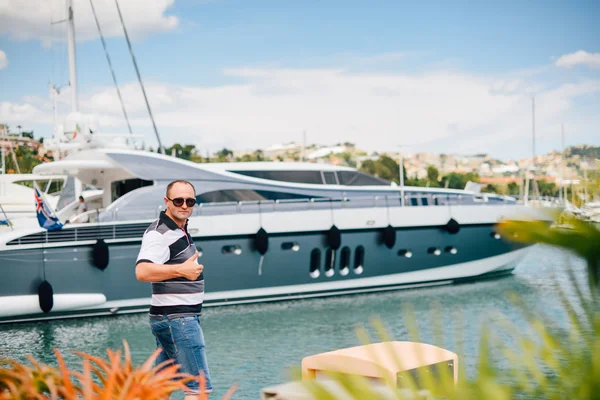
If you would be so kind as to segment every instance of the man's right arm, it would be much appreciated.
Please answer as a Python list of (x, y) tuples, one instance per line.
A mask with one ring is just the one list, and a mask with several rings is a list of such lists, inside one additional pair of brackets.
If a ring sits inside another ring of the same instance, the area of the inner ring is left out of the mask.
[(197, 264), (198, 252), (197, 252), (182, 264), (158, 264), (148, 261), (141, 261), (136, 264), (136, 278), (141, 281), (148, 282), (158, 282), (174, 278), (183, 277), (189, 280), (194, 280), (199, 276), (203, 269), (202, 265)]
[(169, 258), (169, 246), (165, 241), (163, 235), (155, 231), (151, 231), (144, 234), (141, 247), (136, 264), (136, 278), (141, 281), (148, 282), (157, 282), (175, 278), (183, 277), (190, 280), (194, 280), (199, 276), (203, 269), (202, 265), (197, 264), (198, 253), (196, 253), (182, 264), (165, 264)]

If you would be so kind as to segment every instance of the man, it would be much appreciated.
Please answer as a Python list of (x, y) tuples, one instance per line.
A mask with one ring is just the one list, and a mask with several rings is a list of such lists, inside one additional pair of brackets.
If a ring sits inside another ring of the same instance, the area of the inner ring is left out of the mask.
[[(152, 223), (144, 234), (141, 247), (136, 264), (136, 276), (139, 281), (152, 282), (152, 297), (149, 315), (151, 328), (157, 343), (157, 347), (163, 348), (156, 364), (172, 359), (180, 366), (180, 371), (198, 376), (202, 373), (206, 380), (206, 391), (211, 392), (212, 388), (205, 351), (205, 343), (199, 320), (204, 294), (203, 266), (197, 263), (198, 252), (187, 230), (187, 223), (196, 201), (194, 187), (190, 182), (178, 180), (168, 184), (165, 199), (166, 211), (161, 213), (159, 219)], [(198, 382), (188, 382), (185, 400), (196, 399), (200, 389)]]
[(76, 214), (78, 217), (75, 222), (80, 223), (85, 223), (89, 221), (89, 217), (86, 215), (81, 215), (88, 211), (87, 205), (83, 196), (79, 196), (78, 201), (79, 199), (79, 203)]

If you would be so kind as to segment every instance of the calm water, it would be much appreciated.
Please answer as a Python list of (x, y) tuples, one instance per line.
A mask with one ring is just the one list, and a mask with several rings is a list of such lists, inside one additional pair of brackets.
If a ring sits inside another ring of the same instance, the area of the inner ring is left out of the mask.
[[(356, 328), (363, 325), (375, 336), (370, 320), (377, 316), (383, 321), (392, 337), (397, 340), (410, 340), (403, 319), (403, 305), (410, 304), (414, 307), (423, 341), (433, 343), (431, 304), (435, 302), (440, 304), (443, 335), (443, 347), (455, 351), (463, 347), (464, 355), (460, 360), (470, 373), (474, 373), (481, 326), (491, 323), (501, 313), (519, 326), (524, 326), (521, 315), (507, 298), (506, 293), (511, 291), (519, 293), (529, 307), (541, 307), (552, 316), (556, 324), (564, 327), (568, 323), (561, 311), (556, 294), (557, 285), (567, 285), (566, 266), (571, 264), (579, 281), (584, 282), (585, 266), (581, 260), (555, 249), (536, 245), (511, 276), (505, 278), (468, 284), (370, 294), (246, 306), (237, 306), (205, 309), (201, 320), (207, 344), (208, 357), (215, 393), (211, 398), (220, 398), (233, 383), (240, 386), (233, 399), (258, 399), (260, 388), (289, 380), (290, 368), (299, 367), (303, 357), (327, 351), (361, 344), (356, 335)], [(9, 357), (23, 361), (28, 354), (45, 363), (56, 364), (52, 350), (57, 347), (66, 358), (68, 367), (79, 369), (79, 358), (71, 354), (72, 349), (103, 357), (107, 348), (120, 348), (123, 338), (129, 343), (135, 363), (142, 363), (154, 349), (155, 343), (145, 314), (132, 315), (9, 325), (0, 325), (0, 357)]]

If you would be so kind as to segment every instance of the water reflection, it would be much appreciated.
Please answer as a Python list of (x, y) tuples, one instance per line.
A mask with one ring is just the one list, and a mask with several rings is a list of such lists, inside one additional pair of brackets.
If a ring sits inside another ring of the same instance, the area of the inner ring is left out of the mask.
[[(233, 382), (241, 385), (235, 399), (257, 399), (259, 388), (289, 380), (288, 369), (292, 366), (299, 366), (302, 358), (309, 355), (360, 344), (355, 333), (358, 326), (369, 326), (369, 320), (376, 315), (384, 322), (392, 337), (398, 340), (409, 340), (402, 312), (404, 304), (412, 304), (419, 326), (422, 341), (434, 343), (431, 307), (433, 301), (439, 303), (444, 346), (452, 350), (462, 347), (466, 356), (460, 361), (472, 372), (475, 365), (481, 325), (493, 321), (500, 312), (519, 326), (523, 318), (506, 296), (506, 292), (517, 292), (529, 308), (543, 304), (545, 310), (559, 326), (568, 326), (555, 293), (558, 285), (563, 285), (568, 281), (565, 266), (572, 265), (579, 280), (585, 284), (584, 263), (557, 250), (539, 246), (533, 249), (512, 276), (500, 279), (459, 285), (439, 287), (244, 306), (209, 308), (204, 311), (202, 322), (207, 344), (209, 362), (218, 399)], [(145, 314), (131, 315), (8, 325), (0, 325), (0, 356), (24, 360), (28, 353), (41, 361), (54, 364), (53, 348), (59, 348), (70, 366), (77, 366), (80, 359), (70, 351), (77, 350), (104, 357), (107, 348), (120, 349), (124, 338), (131, 346), (134, 363), (142, 363), (156, 347)], [(569, 298), (574, 296), (573, 291), (566, 291)]]

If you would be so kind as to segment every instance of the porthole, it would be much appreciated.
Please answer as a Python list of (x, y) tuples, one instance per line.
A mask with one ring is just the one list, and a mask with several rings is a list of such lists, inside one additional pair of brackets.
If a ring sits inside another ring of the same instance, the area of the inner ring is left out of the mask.
[(407, 258), (411, 258), (413, 254), (411, 250), (409, 249), (403, 249), (398, 251), (398, 256), (402, 256)]
[(318, 278), (320, 275), (320, 267), (321, 251), (317, 248), (316, 248), (312, 250), (310, 260), (310, 268), (309, 275), (313, 278)]
[(428, 253), (433, 255), (438, 256), (441, 254), (441, 250), (438, 248), (434, 247), (430, 247), (429, 249), (428, 247)]
[(348, 275), (349, 271), (350, 261), (351, 255), (351, 251), (349, 247), (343, 247), (341, 251), (340, 259), (339, 270), (340, 275), (344, 276)]
[(446, 252), (454, 255), (455, 254), (457, 254), (457, 250), (456, 248), (452, 246), (449, 246), (445, 248), (445, 250)]
[(363, 273), (364, 269), (364, 262), (365, 250), (363, 246), (358, 246), (355, 250), (354, 269), (353, 267), (354, 273), (359, 275)]
[(241, 246), (237, 245), (228, 245), (222, 247), (222, 253), (225, 254), (241, 255), (242, 254), (242, 250)]
[(326, 277), (331, 277), (333, 276), (335, 272), (334, 268), (335, 262), (335, 252), (332, 248), (328, 248), (326, 252), (325, 259), (325, 269), (324, 273)]
[(296, 242), (283, 242), (281, 245), (281, 249), (285, 251), (299, 251), (300, 247), (298, 243)]

